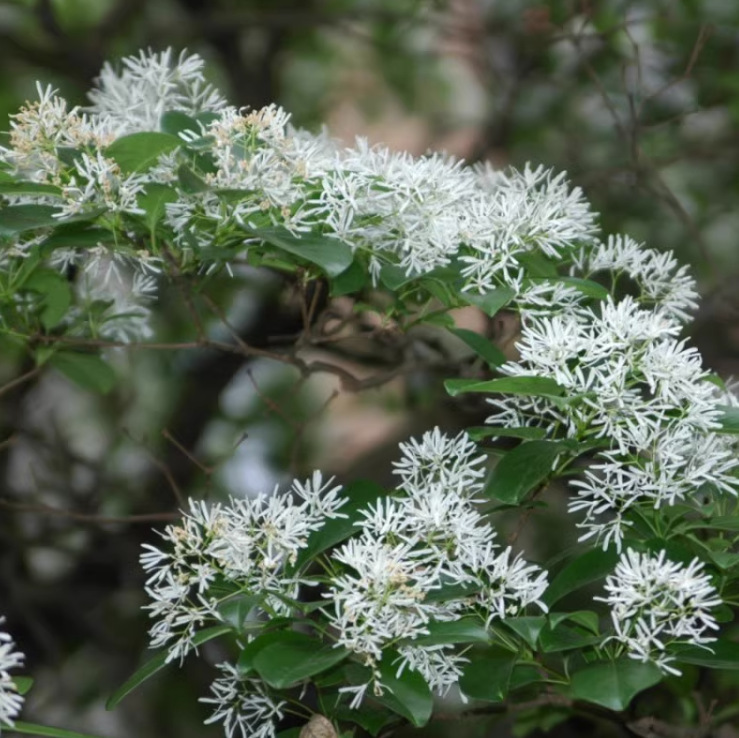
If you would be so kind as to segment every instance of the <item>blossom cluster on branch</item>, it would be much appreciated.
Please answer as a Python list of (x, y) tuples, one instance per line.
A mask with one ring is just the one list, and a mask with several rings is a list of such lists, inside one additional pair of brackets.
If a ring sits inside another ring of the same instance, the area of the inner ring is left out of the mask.
[[(38, 361), (63, 370), (80, 355), (65, 351), (61, 338), (109, 339), (124, 344), (153, 336), (152, 314), (160, 284), (185, 275), (201, 288), (213, 274), (258, 266), (328, 281), (332, 295), (392, 293), (391, 317), (433, 315), (464, 339), (496, 378), (452, 379), (449, 392), (482, 392), (494, 410), (485, 428), (451, 437), (436, 429), (400, 445), (396, 487), (388, 491), (369, 484), (335, 485), (318, 473), (272, 495), (210, 503), (192, 499), (180, 522), (164, 530), (162, 547), (147, 545), (143, 554), (152, 648), (163, 649), (165, 662), (181, 661), (211, 638), (230, 635), (230, 650), (204, 702), (215, 706), (208, 722), (222, 722), (227, 736), (273, 738), (288, 710), (310, 718), (303, 696), (310, 682), (327, 717), (377, 733), (399, 718), (422, 726), (433, 711), (433, 694), (501, 702), (518, 688), (536, 684), (548, 690), (565, 685), (571, 697), (612, 707), (616, 698), (599, 690), (601, 671), (643, 689), (679, 669), (680, 647), (699, 646), (711, 666), (718, 617), (733, 560), (723, 533), (737, 501), (737, 447), (730, 424), (738, 402), (681, 336), (698, 299), (694, 281), (674, 258), (619, 235), (600, 240), (595, 215), (581, 191), (542, 167), (501, 173), (435, 153), (419, 158), (358, 142), (348, 147), (290, 125), (289, 115), (275, 104), (253, 112), (232, 107), (206, 82), (200, 57), (168, 51), (128, 57), (119, 71), (106, 64), (86, 109), (71, 107), (49, 87), (12, 119), (9, 141), (0, 150), (0, 329)], [(565, 475), (582, 547), (555, 576), (549, 563), (531, 564), (517, 548), (499, 543), (490, 504), (524, 508), (522, 524), (540, 503), (550, 481)], [(516, 360), (503, 362), (484, 337), (455, 329), (448, 311), (472, 304), (491, 316), (505, 306), (521, 318)], [(606, 575), (604, 602), (611, 610), (553, 611), (561, 598)], [(6, 638), (0, 707), (9, 721), (21, 706), (4, 669), (19, 663)], [(471, 439), (508, 436), (524, 440), (505, 454)], [(701, 527), (718, 532), (714, 543), (694, 534)], [(481, 686), (477, 677), (487, 669), (498, 676)]]

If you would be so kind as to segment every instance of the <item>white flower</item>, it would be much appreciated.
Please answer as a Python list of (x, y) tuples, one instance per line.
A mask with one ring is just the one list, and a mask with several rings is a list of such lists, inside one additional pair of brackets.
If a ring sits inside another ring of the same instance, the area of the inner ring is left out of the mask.
[(136, 174), (122, 175), (120, 168), (114, 160), (106, 157), (99, 151), (93, 156), (83, 152), (79, 158), (75, 160), (75, 168), (77, 175), (72, 177), (68, 184), (63, 187), (64, 205), (56, 216), (61, 219), (100, 206), (110, 212), (126, 212), (134, 214), (143, 214), (137, 203), (137, 195), (143, 191), (146, 180), (144, 176)]
[(214, 705), (215, 709), (212, 715), (204, 721), (207, 725), (221, 720), (224, 725), (224, 731), (227, 737), (239, 736), (243, 738), (276, 738), (276, 723), (283, 718), (284, 701), (275, 701), (269, 694), (260, 680), (251, 678), (240, 678), (237, 669), (231, 664), (225, 662), (217, 666), (223, 674), (211, 684), (212, 697), (200, 698), (200, 702)]
[(358, 139), (356, 145), (342, 153), (334, 168), (323, 177), (320, 191), (310, 204), (316, 215), (339, 238), (357, 249), (370, 253), (378, 265), (382, 263), (400, 264), (408, 276), (415, 276), (445, 265), (458, 250), (462, 237), (463, 214), (467, 201), (475, 195), (475, 180), (472, 173), (462, 167), (462, 163), (441, 155), (432, 155), (416, 158), (404, 153), (396, 153), (380, 147), (370, 147), (364, 139)]
[(424, 433), (420, 441), (413, 438), (408, 442), (399, 444), (402, 455), (400, 462), (393, 462), (393, 472), (401, 477), (401, 486), (405, 487), (411, 495), (415, 489), (421, 489), (436, 484), (470, 498), (482, 489), (481, 479), (485, 476), (486, 471), (479, 466), (485, 462), (485, 455), (478, 455), (476, 445), (465, 432), (460, 432), (455, 438), (450, 438), (437, 427), (431, 431)]
[[(150, 337), (153, 333), (150, 321), (151, 311), (149, 304), (155, 296), (157, 285), (154, 278), (141, 269), (149, 269), (149, 263), (157, 263), (145, 256), (142, 265), (135, 255), (126, 255), (120, 250), (100, 245), (75, 255), (74, 262), (80, 267), (75, 286), (79, 305), (72, 309), (71, 318), (84, 316), (89, 321), (94, 321), (95, 332), (101, 337), (125, 343)], [(57, 266), (62, 267), (66, 260), (61, 260)]]
[(104, 65), (95, 88), (87, 93), (92, 103), (90, 110), (115, 129), (118, 136), (141, 131), (159, 131), (162, 113), (177, 110), (192, 115), (205, 111), (217, 112), (226, 106), (226, 102), (215, 88), (205, 82), (203, 72), (204, 60), (196, 54), (189, 55), (184, 50), (176, 59), (171, 48), (160, 53), (140, 51), (138, 55), (126, 57), (122, 60), (122, 69), (118, 73), (108, 62)]
[(161, 537), (169, 544), (168, 551), (146, 544), (139, 560), (148, 575), (145, 588), (151, 602), (145, 606), (154, 622), (149, 631), (152, 648), (167, 646), (167, 660), (182, 659), (193, 649), (193, 638), (206, 623), (220, 620), (219, 600), (210, 594), (209, 588), (216, 578), (223, 578), (235, 585), (233, 590), (263, 595), (266, 609), (288, 615), (291, 607), (285, 602), (297, 598), (301, 581), (297, 576), (285, 574), (284, 567), (295, 562), (298, 552), (306, 546), (310, 533), (320, 529), (328, 519), (342, 516), (338, 511), (347, 499), (337, 496), (341, 488), (331, 486), (331, 479), (324, 483), (320, 472), (304, 482), (296, 481), (288, 492), (246, 499), (231, 498), (227, 505), (209, 505), (191, 500), (180, 525), (167, 527)]
[(563, 173), (553, 177), (551, 170), (540, 167), (533, 169), (527, 164), (524, 171), (496, 172), (487, 165), (475, 169), (476, 189), (474, 195), (466, 201), (469, 212), (462, 233), (465, 247), (461, 252), (460, 261), (465, 265), (461, 273), (466, 279), (465, 290), (475, 290), (483, 293), (503, 285), (515, 287), (521, 266), (516, 256), (529, 251), (540, 252), (553, 259), (562, 259), (575, 247), (592, 241), (595, 230), (595, 216), (579, 187), (570, 189)]
[(69, 109), (66, 101), (57, 95), (54, 88), (37, 83), (38, 100), (23, 107), (18, 114), (11, 116), (10, 148), (0, 147), (0, 160), (7, 161), (21, 178), (37, 182), (58, 184), (63, 165), (58, 156), (58, 149), (87, 147), (104, 148), (114, 141), (113, 131), (104, 121), (80, 113), (78, 108)]
[(399, 664), (397, 674), (398, 678), (405, 669), (409, 668), (421, 674), (428, 684), (430, 688), (441, 696), (445, 696), (458, 681), (462, 673), (463, 664), (470, 660), (449, 650), (451, 646), (441, 645), (423, 647), (413, 646), (403, 646), (398, 649), (399, 656), (398, 660)]
[(404, 638), (412, 638), (428, 633), (427, 627), (430, 620), (445, 614), (443, 605), (425, 602), (427, 594), (441, 586), (427, 550), (414, 550), (411, 546), (401, 543), (393, 546), (364, 533), (361, 537), (351, 539), (334, 553), (333, 559), (353, 569), (354, 573), (348, 573), (335, 577), (326, 596), (333, 604), (334, 614), (331, 618), (338, 632), (337, 643), (365, 657), (369, 663), (381, 660), (384, 644)]
[(486, 616), (486, 626), (494, 619), (519, 615), (528, 604), (535, 604), (546, 613), (547, 608), (541, 599), (548, 585), (546, 572), (541, 570), (537, 566), (529, 564), (519, 554), (512, 559), (512, 549), (509, 547), (499, 553), (491, 543), (473, 550), (468, 562), (471, 572), (470, 578), (479, 588), (473, 598), (483, 609)]
[(605, 270), (612, 272), (618, 275), (624, 273), (636, 282), (641, 292), (640, 300), (667, 314), (674, 319), (686, 322), (689, 318), (689, 313), (697, 307), (698, 299), (695, 281), (689, 274), (687, 266), (680, 266), (671, 252), (660, 252), (647, 248), (627, 236), (611, 235), (606, 242), (599, 243), (595, 248), (584, 248), (576, 258), (573, 272), (579, 272), (586, 276)]
[[(25, 657), (22, 653), (16, 651), (14, 642), (10, 635), (0, 630), (0, 733), (3, 725), (13, 727), (15, 719), (21, 710), (24, 700), (23, 696), (19, 695), (17, 687), (8, 671), (22, 665)], [(4, 618), (0, 618), (0, 624), (4, 623)]]
[[(463, 433), (451, 439), (437, 429), (400, 446), (404, 457), (396, 466), (403, 483), (393, 496), (381, 499), (360, 512), (361, 519), (355, 523), (362, 531), (334, 552), (331, 561), (344, 569), (332, 579), (325, 597), (333, 603), (333, 611), (325, 611), (337, 636), (337, 643), (359, 655), (372, 670), (368, 683), (342, 690), (353, 695), (351, 706), (359, 706), (370, 683), (376, 693), (385, 689), (377, 665), (388, 647), (397, 647), (401, 655), (399, 671), (409, 667), (422, 675), (432, 689), (444, 695), (458, 679), (464, 659), (452, 647), (424, 646), (415, 642), (429, 631), (430, 623), (456, 620), (472, 606), (485, 622), (519, 613), (530, 603), (546, 609), (540, 598), (547, 585), (545, 572), (495, 545), (495, 532), (476, 509), (477, 501), (470, 496), (481, 489), (482, 457), (475, 456), (476, 445)], [(437, 596), (448, 585), (462, 585), (463, 594), (455, 598)]]
[(709, 611), (722, 603), (708, 576), (702, 573), (703, 564), (696, 558), (687, 566), (667, 560), (663, 550), (655, 556), (628, 549), (621, 557), (613, 575), (607, 577), (605, 588), (608, 596), (594, 598), (608, 604), (615, 632), (614, 639), (624, 644), (630, 657), (644, 662), (653, 661), (664, 671), (679, 674), (678, 670), (669, 664), (675, 659), (666, 650), (672, 643), (705, 646), (716, 639), (710, 632), (718, 630), (718, 625)]

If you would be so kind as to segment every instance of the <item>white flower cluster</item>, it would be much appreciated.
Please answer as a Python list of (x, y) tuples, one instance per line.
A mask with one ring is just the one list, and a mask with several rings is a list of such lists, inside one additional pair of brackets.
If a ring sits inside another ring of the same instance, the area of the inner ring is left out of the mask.
[(607, 596), (594, 598), (609, 604), (615, 634), (614, 639), (624, 644), (630, 657), (643, 662), (653, 662), (663, 671), (679, 675), (680, 671), (670, 664), (676, 659), (667, 650), (671, 644), (705, 645), (715, 640), (710, 632), (718, 630), (718, 625), (708, 610), (722, 603), (708, 576), (702, 573), (702, 565), (697, 558), (686, 566), (667, 560), (664, 551), (655, 556), (627, 549), (621, 557), (613, 575), (606, 578)]
[[(522, 255), (538, 251), (558, 260), (571, 256), (594, 238), (594, 215), (579, 189), (570, 190), (564, 178), (541, 168), (503, 174), (471, 167), (444, 155), (414, 156), (368, 145), (363, 139), (345, 150), (326, 136), (292, 128), (287, 112), (274, 105), (250, 113), (227, 105), (221, 95), (205, 81), (199, 55), (145, 52), (123, 59), (120, 72), (107, 63), (89, 96), (93, 104), (86, 110), (72, 108), (50, 88), (39, 88), (39, 101), (27, 105), (12, 120), (9, 148), (0, 147), (0, 166), (15, 178), (39, 184), (42, 188), (5, 196), (10, 204), (53, 206), (59, 223), (88, 215), (111, 232), (97, 243), (62, 246), (52, 259), (86, 267), (93, 249), (105, 248), (113, 261), (122, 253), (128, 260), (126, 282), (161, 268), (160, 253), (150, 254), (142, 266), (127, 239), (132, 223), (145, 217), (144, 197), (159, 197), (166, 186), (166, 242), (206, 269), (223, 266), (255, 244), (261, 247), (260, 228), (279, 226), (298, 236), (308, 232), (347, 243), (377, 281), (384, 265), (399, 266), (410, 279), (461, 259), (463, 290), (484, 292), (502, 285), (522, 289)], [(172, 111), (196, 117), (198, 130), (181, 132), (182, 146), (162, 154), (143, 171), (125, 174), (107, 150), (120, 136), (161, 130), (163, 115)], [(120, 304), (116, 287), (104, 282), (92, 288), (96, 300), (110, 305), (92, 328), (96, 337), (124, 341), (147, 338), (150, 291), (131, 291), (126, 304)], [(0, 257), (0, 268), (10, 269), (39, 243), (37, 230), (22, 233)], [(75, 305), (67, 318), (68, 326), (84, 325), (90, 305)], [(198, 185), (192, 187), (182, 180), (182, 167)]]
[[(400, 655), (398, 671), (408, 668), (418, 670), (432, 689), (444, 694), (459, 678), (464, 658), (451, 647), (418, 645), (413, 641), (429, 632), (430, 623), (458, 620), (462, 614), (477, 611), (487, 625), (493, 619), (517, 615), (530, 603), (546, 609), (540, 599), (547, 585), (546, 574), (495, 543), (495, 532), (475, 507), (475, 496), (482, 488), (484, 457), (476, 455), (476, 446), (464, 432), (451, 439), (436, 429), (400, 447), (403, 455), (395, 470), (402, 480), (395, 494), (368, 507), (359, 523), (361, 533), (336, 550), (332, 559), (344, 568), (344, 573), (334, 577), (326, 597), (332, 602), (331, 623), (337, 634), (337, 643), (358, 654), (372, 670), (371, 682), (376, 693), (382, 693), (382, 679), (378, 667), (386, 648), (397, 648)], [(353, 695), (352, 706), (359, 706), (370, 683), (341, 689)], [(442, 595), (445, 587), (461, 585), (466, 595), (456, 598)]]
[(183, 50), (175, 60), (174, 51), (170, 48), (160, 53), (140, 51), (138, 55), (122, 59), (122, 68), (119, 72), (109, 63), (104, 64), (96, 87), (87, 94), (92, 103), (90, 112), (107, 123), (117, 136), (138, 132), (159, 130), (162, 115), (169, 111), (177, 111), (192, 115), (202, 112), (216, 112), (226, 107), (226, 101), (214, 87), (206, 82), (203, 72), (204, 60), (196, 54), (189, 55)]
[[(16, 650), (14, 642), (10, 635), (0, 630), (0, 733), (3, 726), (13, 727), (15, 719), (21, 710), (24, 700), (18, 692), (17, 686), (10, 675), (9, 671), (23, 665), (24, 655)], [(0, 618), (0, 624), (4, 623), (4, 618)]]
[[(321, 473), (317, 471), (305, 483), (295, 480), (287, 492), (246, 499), (232, 499), (228, 505), (209, 505), (191, 500), (189, 513), (183, 515), (182, 525), (167, 527), (162, 536), (169, 545), (166, 551), (146, 543), (140, 560), (148, 576), (145, 589), (152, 602), (144, 607), (155, 621), (150, 630), (150, 648), (168, 647), (167, 661), (182, 660), (194, 647), (193, 638), (205, 625), (222, 619), (219, 606), (236, 592), (260, 596), (258, 609), (271, 616), (291, 613), (289, 602), (298, 598), (301, 579), (285, 573), (285, 566), (294, 562), (300, 549), (305, 547), (310, 533), (320, 529), (328, 519), (342, 517), (338, 510), (347, 500), (339, 495), (341, 488), (323, 480)], [(264, 738), (274, 738), (274, 717), (281, 717), (281, 703), (275, 703), (257, 680), (240, 678), (236, 668), (226, 663), (219, 665), (222, 675), (212, 685), (213, 696), (202, 700), (217, 707), (207, 722), (222, 721), (229, 738), (238, 730), (244, 738), (254, 735)], [(226, 587), (226, 595), (214, 594), (214, 586)]]
[(737, 465), (734, 440), (716, 433), (721, 404), (729, 402), (708, 379), (697, 351), (678, 338), (687, 314), (696, 304), (695, 284), (670, 254), (660, 254), (620, 236), (579, 254), (572, 272), (582, 278), (603, 270), (613, 273), (613, 280), (630, 280), (640, 290), (637, 298), (628, 295), (617, 301), (611, 295), (594, 305), (588, 305), (584, 294), (567, 285), (563, 294), (566, 310), (556, 303), (547, 311), (546, 300), (534, 300), (529, 310), (526, 292), (521, 295), (522, 331), (517, 346), (521, 358), (501, 367), (509, 375), (553, 378), (566, 394), (561, 398), (516, 395), (490, 401), (499, 411), (487, 420), (497, 425), (543, 427), (552, 438), (561, 435), (598, 446), (597, 458), (580, 479), (570, 482), (577, 492), (568, 509), (584, 514), (582, 540), (594, 536), (606, 547), (613, 542), (620, 550), (632, 507), (645, 505), (657, 508), (691, 498), (704, 484), (721, 493), (737, 494)]
[(320, 529), (328, 519), (342, 516), (338, 511), (346, 500), (339, 496), (340, 487), (331, 487), (331, 480), (325, 483), (319, 471), (304, 483), (295, 481), (289, 491), (245, 499), (233, 499), (226, 505), (190, 501), (190, 512), (184, 515), (181, 525), (167, 527), (162, 536), (169, 545), (166, 551), (146, 543), (140, 560), (148, 576), (145, 589), (152, 601), (146, 608), (155, 622), (150, 630), (151, 648), (168, 647), (168, 660), (181, 659), (193, 648), (193, 637), (206, 622), (220, 619), (218, 607), (222, 602), (208, 590), (218, 577), (224, 579), (242, 592), (263, 596), (262, 610), (273, 613), (282, 613), (289, 609), (283, 598), (295, 599), (301, 581), (284, 573), (284, 565), (293, 562), (311, 532)]
[[(291, 128), (288, 114), (274, 105), (248, 114), (231, 107), (222, 111), (218, 118), (203, 128), (201, 141), (209, 141), (216, 168), (204, 178), (216, 190), (181, 194), (177, 201), (167, 205), (167, 217), (181, 245), (205, 246), (234, 221), (248, 231), (266, 224), (284, 226), (295, 234), (311, 231), (337, 238), (367, 256), (369, 269), (376, 281), (384, 264), (399, 265), (410, 278), (447, 265), (458, 255), (467, 265), (461, 274), (468, 278), (464, 289), (482, 291), (513, 282), (521, 269), (516, 256), (535, 249), (557, 258), (592, 240), (595, 219), (579, 188), (570, 191), (562, 175), (555, 177), (542, 168), (504, 175), (482, 168), (466, 168), (462, 162), (440, 155), (417, 157), (372, 146), (360, 138), (354, 147), (342, 149), (326, 137)], [(172, 158), (157, 171), (162, 181), (172, 181), (179, 160)], [(218, 188), (241, 191), (244, 197), (223, 199)]]
[(242, 678), (235, 667), (227, 662), (217, 666), (223, 675), (215, 680), (211, 686), (212, 697), (200, 698), (200, 702), (216, 705), (215, 711), (204, 723), (223, 722), (224, 731), (228, 738), (240, 734), (241, 738), (276, 738), (275, 724), (283, 718), (282, 708), (286, 703), (275, 701), (265, 688), (261, 680), (253, 678)]

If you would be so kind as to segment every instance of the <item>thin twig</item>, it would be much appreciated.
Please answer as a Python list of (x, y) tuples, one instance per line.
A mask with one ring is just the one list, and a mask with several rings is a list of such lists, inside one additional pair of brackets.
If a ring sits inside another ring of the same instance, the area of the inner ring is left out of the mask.
[(176, 520), (180, 517), (180, 513), (161, 513), (139, 514), (124, 516), (106, 516), (89, 513), (84, 513), (66, 510), (41, 503), (32, 504), (16, 502), (0, 498), (0, 508), (10, 509), (14, 511), (49, 515), (66, 518), (80, 522), (96, 525), (121, 524), (136, 524), (158, 522), (166, 522)]
[(0, 397), (14, 388), (36, 377), (41, 372), (41, 367), (37, 366), (31, 370), (10, 381), (1, 387), (0, 388)]

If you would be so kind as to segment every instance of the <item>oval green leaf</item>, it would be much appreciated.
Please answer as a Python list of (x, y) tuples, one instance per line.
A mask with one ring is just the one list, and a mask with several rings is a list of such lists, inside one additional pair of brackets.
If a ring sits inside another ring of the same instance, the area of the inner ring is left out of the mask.
[(342, 648), (335, 648), (316, 639), (304, 636), (298, 639), (294, 635), (303, 635), (287, 631), (277, 635), (282, 636), (291, 633), (289, 638), (279, 637), (256, 653), (252, 665), (266, 683), (277, 689), (284, 689), (328, 669), (344, 659), (349, 652)]
[(559, 443), (551, 441), (535, 440), (521, 444), (507, 453), (501, 459), (493, 470), (490, 480), (485, 490), (485, 495), (505, 503), (520, 503), (528, 493), (549, 478), (556, 460), (563, 452), (563, 448)]
[(359, 511), (366, 508), (388, 492), (381, 485), (369, 481), (361, 480), (348, 484), (343, 490), (341, 494), (349, 500), (340, 508), (340, 512), (347, 517), (328, 519), (322, 528), (310, 534), (306, 547), (299, 551), (294, 568), (298, 570), (321, 553), (337, 545), (348, 538), (359, 529), (355, 523), (361, 518)]
[(446, 391), (452, 396), (470, 392), (516, 394), (536, 396), (560, 396), (564, 395), (564, 389), (557, 384), (555, 380), (547, 377), (529, 376), (520, 376), (516, 377), (505, 377), (484, 381), (465, 379), (452, 379), (445, 382)]
[(160, 155), (169, 152), (182, 145), (182, 141), (175, 136), (160, 132), (137, 132), (119, 138), (106, 149), (105, 155), (113, 159), (120, 167), (122, 171), (127, 173), (147, 170), (156, 163)]
[(351, 248), (339, 239), (309, 234), (301, 236), (296, 236), (286, 229), (279, 227), (247, 229), (249, 235), (259, 239), (270, 245), (311, 262), (322, 268), (330, 277), (336, 277), (347, 269), (353, 261), (353, 254)]
[(459, 295), (462, 301), (470, 305), (477, 307), (490, 317), (494, 316), (499, 311), (515, 297), (515, 291), (508, 287), (500, 287), (483, 294), (477, 294), (469, 292), (460, 292)]
[(25, 280), (24, 288), (37, 292), (43, 296), (43, 309), (40, 316), (41, 323), (48, 330), (56, 326), (63, 318), (72, 302), (72, 293), (68, 280), (58, 272), (48, 269), (37, 269)]
[(708, 649), (695, 646), (684, 646), (674, 647), (673, 652), (679, 662), (715, 669), (735, 670), (739, 669), (739, 643), (723, 639), (719, 639), (712, 643), (708, 644)]
[[(106, 709), (110, 710), (117, 706), (125, 697), (137, 687), (167, 665), (168, 651), (162, 651), (142, 665), (129, 679), (110, 696), (106, 703)], [(226, 633), (231, 632), (230, 626), (224, 625), (219, 625), (201, 631), (194, 636), (192, 642), (195, 647)]]
[(487, 643), (490, 638), (487, 630), (480, 621), (470, 618), (464, 618), (454, 621), (429, 623), (429, 635), (421, 636), (409, 641), (407, 645), (427, 646), (445, 644), (478, 643)]
[(727, 434), (739, 434), (739, 407), (727, 406), (720, 406), (722, 414), (719, 420), (721, 427), (717, 432)]
[(107, 393), (113, 388), (116, 378), (114, 370), (97, 354), (68, 351), (59, 351), (50, 358), (48, 363), (82, 388), (103, 394)]
[(663, 676), (657, 666), (651, 663), (643, 663), (627, 658), (592, 664), (573, 674), (571, 682), (571, 696), (576, 699), (587, 701), (617, 711), (625, 710), (636, 694), (660, 682)]
[(521, 616), (523, 617), (507, 618), (502, 622), (524, 640), (530, 648), (536, 649), (540, 633), (547, 623), (546, 617), (542, 616)]
[(465, 667), (459, 682), (459, 687), (466, 696), (472, 699), (494, 702), (502, 702), (508, 695), (511, 677), (517, 656), (513, 653), (497, 649), (479, 654), (474, 654), (470, 657), (470, 661)]
[(44, 205), (16, 205), (0, 209), (0, 235), (14, 235), (27, 231), (45, 227), (55, 226), (59, 224), (59, 219), (55, 216), (60, 212), (58, 208)]
[(470, 330), (457, 328), (450, 328), (450, 332), (462, 340), (468, 346), (490, 366), (495, 367), (502, 365), (506, 362), (506, 358), (502, 351), (488, 339), (480, 334)]
[(612, 572), (618, 561), (618, 554), (613, 550), (592, 549), (585, 552), (566, 565), (554, 578), (544, 594), (542, 599), (549, 608), (566, 595), (578, 589), (603, 578)]
[(406, 668), (398, 678), (396, 661), (391, 652), (387, 651), (380, 665), (381, 679), (383, 686), (387, 688), (384, 695), (378, 698), (378, 701), (409, 720), (416, 727), (423, 727), (430, 719), (433, 707), (433, 700), (431, 692), (425, 680), (419, 673)]
[(503, 437), (518, 438), (524, 440), (538, 440), (543, 439), (546, 435), (546, 429), (535, 427), (511, 427), (511, 428), (499, 426), (483, 426), (479, 427), (468, 428), (467, 433), (471, 439), (477, 441), (492, 437)]

